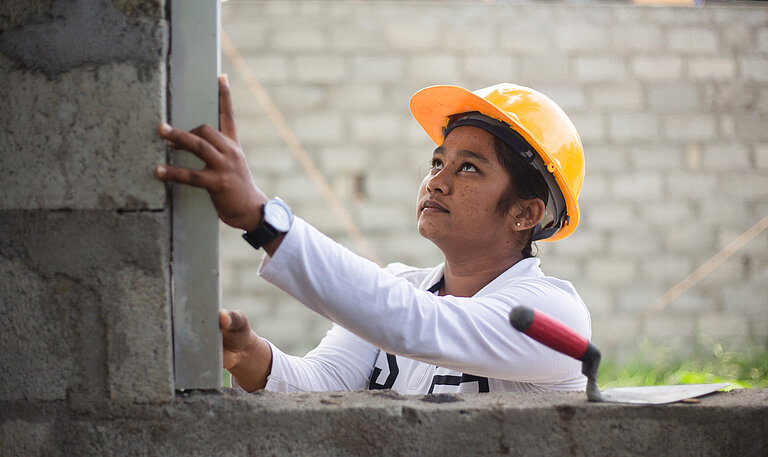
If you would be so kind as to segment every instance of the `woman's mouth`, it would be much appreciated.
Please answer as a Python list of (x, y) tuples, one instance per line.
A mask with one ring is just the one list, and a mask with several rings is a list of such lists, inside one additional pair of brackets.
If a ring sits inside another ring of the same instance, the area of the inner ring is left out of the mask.
[(450, 212), (441, 205), (437, 202), (433, 200), (427, 200), (422, 206), (422, 213), (448, 213)]

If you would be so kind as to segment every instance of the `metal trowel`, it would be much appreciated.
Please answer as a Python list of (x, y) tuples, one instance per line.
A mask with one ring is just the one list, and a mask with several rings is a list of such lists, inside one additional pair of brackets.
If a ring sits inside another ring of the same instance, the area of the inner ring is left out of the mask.
[(597, 384), (597, 374), (601, 356), (596, 346), (564, 324), (543, 312), (524, 306), (517, 306), (510, 312), (510, 322), (514, 328), (550, 348), (574, 358), (582, 362), (582, 372), (587, 378), (587, 396), (590, 401), (657, 405), (677, 402), (709, 394), (728, 386), (728, 383), (633, 387), (613, 388), (600, 391)]

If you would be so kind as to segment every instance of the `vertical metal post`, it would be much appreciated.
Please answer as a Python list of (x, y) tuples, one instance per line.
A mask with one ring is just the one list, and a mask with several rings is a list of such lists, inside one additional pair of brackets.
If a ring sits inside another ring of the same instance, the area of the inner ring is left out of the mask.
[[(218, 321), (219, 297), (218, 218), (206, 191), (176, 184), (172, 192), (173, 247), (173, 317), (175, 389), (215, 389), (221, 387), (222, 350)], [(205, 123), (218, 127), (218, 92), (217, 77), (220, 71), (220, 0), (171, 0), (170, 116), (172, 124), (178, 128), (191, 129)], [(186, 152), (177, 152), (173, 161), (178, 166), (201, 169), (203, 165), (199, 159)]]

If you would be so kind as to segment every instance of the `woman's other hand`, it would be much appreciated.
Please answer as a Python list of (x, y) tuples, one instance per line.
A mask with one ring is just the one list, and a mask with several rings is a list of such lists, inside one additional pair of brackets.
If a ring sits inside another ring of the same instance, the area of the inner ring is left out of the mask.
[(159, 128), (160, 135), (168, 140), (172, 147), (189, 151), (201, 159), (205, 164), (203, 170), (194, 170), (165, 165), (158, 166), (155, 171), (157, 177), (163, 180), (181, 183), (206, 189), (222, 221), (231, 226), (248, 231), (258, 228), (261, 218), (261, 209), (268, 197), (255, 185), (244, 154), (237, 138), (229, 86), (226, 76), (222, 74), (219, 78), (219, 119), (220, 131), (206, 124), (196, 128), (188, 132), (174, 128), (166, 123), (161, 124)]
[(246, 316), (242, 311), (230, 311), (223, 309), (218, 312), (223, 341), (223, 368), (229, 370), (239, 385), (248, 392), (264, 388), (268, 377), (271, 371), (272, 357), (271, 349), (268, 343), (262, 339), (251, 329)]

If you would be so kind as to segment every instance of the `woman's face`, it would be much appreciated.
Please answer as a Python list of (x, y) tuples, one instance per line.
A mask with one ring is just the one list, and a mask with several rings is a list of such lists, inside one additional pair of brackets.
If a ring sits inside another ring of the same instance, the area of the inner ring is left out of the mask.
[(418, 233), (432, 241), (443, 251), (447, 248), (491, 248), (507, 241), (511, 235), (510, 220), (498, 212), (497, 204), (510, 185), (510, 178), (498, 160), (494, 145), (494, 136), (482, 129), (471, 126), (463, 126), (452, 129), (441, 146), (434, 151), (431, 170), (421, 183), (417, 204)]

